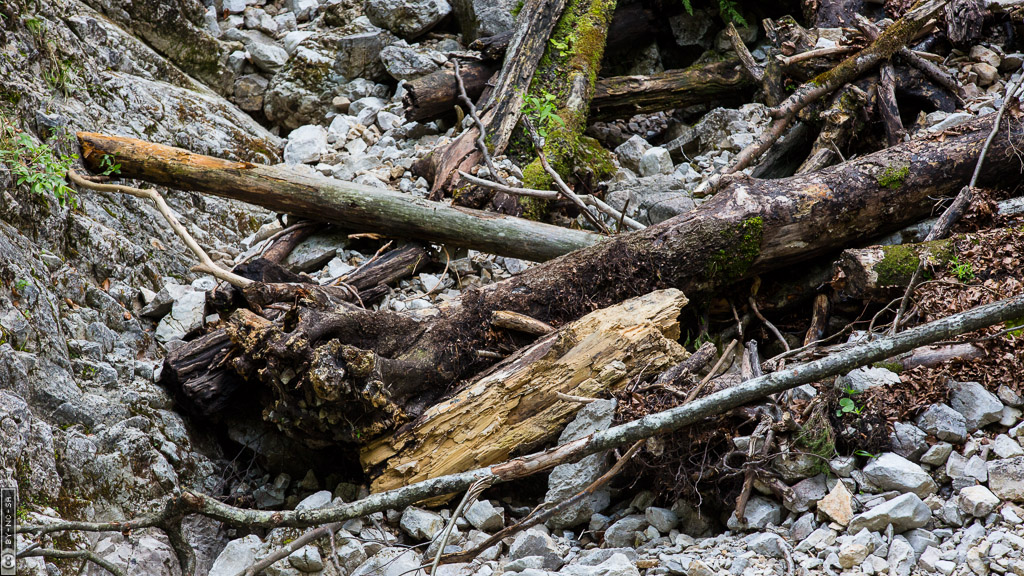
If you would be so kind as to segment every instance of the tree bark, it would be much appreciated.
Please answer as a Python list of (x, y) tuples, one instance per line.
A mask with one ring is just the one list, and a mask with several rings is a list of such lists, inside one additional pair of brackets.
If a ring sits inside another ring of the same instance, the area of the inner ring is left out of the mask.
[(392, 191), (368, 187), (316, 175), (306, 175), (285, 168), (222, 160), (131, 138), (107, 136), (94, 133), (79, 133), (84, 162), (96, 171), (103, 156), (108, 154), (121, 160), (121, 177), (144, 179), (155, 183), (195, 190), (245, 201), (280, 212), (341, 225), (345, 229), (357, 232), (377, 232), (400, 238), (416, 239), (465, 247), (540, 262), (603, 240), (599, 235), (496, 214), (451, 207)]
[[(430, 74), (406, 83), (406, 94), (403, 98), (406, 119), (412, 121), (421, 121), (450, 113), (458, 102), (459, 94), (454, 68), (446, 67)], [(495, 65), (482, 62), (466, 62), (459, 67), (468, 96), (475, 101), (485, 90), (488, 80), (491, 79), (497, 69)]]
[[(443, 395), (451, 383), (474, 374), (490, 364), (475, 352), (525, 344), (520, 335), (493, 328), (489, 321), (492, 311), (509, 309), (557, 326), (631, 297), (667, 287), (678, 288), (692, 298), (755, 275), (797, 263), (894, 230), (931, 212), (933, 199), (954, 193), (969, 179), (992, 120), (986, 116), (961, 126), (957, 134), (909, 142), (815, 173), (776, 180), (732, 179), (717, 196), (693, 211), (642, 230), (613, 237), (500, 282), (463, 292), (462, 303), (434, 319), (418, 323), (405, 316), (344, 306), (335, 311), (299, 310), (297, 321), (284, 326), (254, 320), (241, 311), (231, 317), (229, 332), (247, 376), (261, 378), (278, 399), (267, 417), (300, 439), (328, 444), (346, 439), (352, 442), (389, 431), (419, 416)], [(223, 195), (251, 198), (246, 188), (232, 189), (223, 178), (176, 172), (176, 179), (152, 157), (130, 158), (113, 151), (114, 160), (122, 164), (123, 177), (150, 179)], [(1015, 118), (999, 131), (989, 151), (984, 174), (989, 183), (1015, 179), (1021, 167), (1010, 143), (1021, 137), (1018, 111)], [(86, 164), (96, 168), (103, 153), (87, 152)], [(317, 421), (317, 413), (334, 413), (336, 420)], [(252, 174), (255, 169), (232, 168), (233, 173)], [(262, 182), (264, 190), (283, 182)]]

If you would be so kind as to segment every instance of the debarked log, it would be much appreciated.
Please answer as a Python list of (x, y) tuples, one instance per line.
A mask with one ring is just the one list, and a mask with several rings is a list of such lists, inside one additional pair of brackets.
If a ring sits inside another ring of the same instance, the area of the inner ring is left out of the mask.
[(544, 337), (467, 384), (449, 398), (430, 407), (423, 415), (393, 435), (384, 435), (365, 447), (361, 457), (365, 470), (374, 477), (373, 492), (388, 490), (432, 477), (494, 464), (506, 460), (511, 454), (526, 452), (556, 437), (581, 404), (561, 400), (557, 393), (593, 398), (619, 389), (637, 378), (657, 374), (687, 358), (686, 350), (676, 342), (680, 331), (677, 316), (687, 300), (681, 291), (669, 289), (650, 293), (589, 314)]
[(287, 168), (224, 160), (191, 153), (185, 150), (130, 138), (78, 132), (83, 160), (90, 169), (101, 170), (100, 163), (106, 155), (117, 158), (121, 165), (120, 177), (140, 179), (180, 189), (194, 190), (253, 203), (280, 212), (340, 225), (348, 231), (382, 233), (390, 236), (436, 242), (535, 261), (542, 261), (602, 241), (602, 236), (517, 218), (450, 206), (417, 198), (391, 190), (384, 190), (337, 180), (314, 174), (304, 174)]

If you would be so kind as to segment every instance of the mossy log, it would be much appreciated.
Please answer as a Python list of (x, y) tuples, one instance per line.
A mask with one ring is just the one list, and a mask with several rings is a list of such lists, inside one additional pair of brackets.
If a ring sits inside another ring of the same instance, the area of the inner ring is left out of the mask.
[(916, 244), (877, 246), (844, 250), (834, 266), (834, 274), (832, 285), (841, 297), (881, 301), (887, 301), (903, 293), (919, 264), (921, 257), (925, 255), (927, 265), (945, 265), (953, 256), (949, 239)]
[[(530, 269), (504, 281), (464, 291), (460, 304), (446, 308), (439, 316), (421, 322), (402, 314), (369, 311), (343, 303), (329, 310), (303, 304), (283, 321), (260, 320), (243, 310), (230, 317), (228, 333), (236, 350), (227, 369), (239, 368), (241, 377), (259, 383), (276, 397), (263, 416), (302, 442), (323, 445), (340, 442), (361, 444), (372, 435), (388, 434), (418, 417), (443, 397), (453, 383), (472, 376), (494, 362), (476, 351), (511, 350), (532, 342), (532, 338), (494, 327), (489, 319), (496, 309), (516, 312), (559, 327), (590, 312), (657, 289), (676, 288), (692, 297), (705, 297), (737, 281), (793, 265), (893, 231), (930, 213), (935, 199), (956, 193), (969, 179), (993, 120), (993, 114), (959, 126), (955, 133), (908, 142), (815, 173), (774, 180), (760, 180), (739, 176), (729, 181), (717, 195), (693, 211), (639, 231), (615, 236)], [(122, 165), (122, 177), (143, 179), (246, 200), (254, 199), (247, 188), (238, 188), (207, 159), (197, 173), (168, 175), (161, 158), (123, 156), (139, 149), (90, 150), (83, 156), (89, 168), (98, 169), (104, 152)], [(1011, 144), (1023, 136), (1019, 111), (1009, 111), (989, 150), (981, 185), (1015, 184), (1021, 165)], [(287, 182), (268, 180), (261, 183), (264, 201), (276, 187), (288, 194)], [(255, 171), (231, 166), (223, 172), (251, 174)]]
[[(526, 101), (539, 108), (544, 102), (554, 103), (554, 114), (546, 117), (533, 109), (537, 131), (546, 135), (543, 151), (549, 163), (565, 181), (575, 170), (590, 171), (598, 180), (608, 176), (613, 170), (610, 153), (605, 150), (594, 140), (583, 136), (586, 129), (598, 74), (608, 32), (616, 4), (615, 0), (569, 0), (552, 34), (551, 39), (530, 84)], [(553, 181), (537, 158), (523, 168), (524, 187), (543, 190), (552, 188)], [(532, 148), (529, 138), (524, 135), (524, 153)]]
[(375, 493), (438, 476), (502, 462), (514, 453), (524, 453), (556, 437), (581, 404), (559, 398), (558, 393), (590, 399), (619, 389), (635, 379), (659, 373), (683, 361), (689, 354), (675, 341), (681, 336), (677, 316), (687, 300), (681, 291), (672, 289), (656, 291), (591, 313), (546, 336), (461, 387), (445, 401), (436, 404), (394, 435), (385, 435), (362, 449), (362, 467), (375, 478), (372, 489)]

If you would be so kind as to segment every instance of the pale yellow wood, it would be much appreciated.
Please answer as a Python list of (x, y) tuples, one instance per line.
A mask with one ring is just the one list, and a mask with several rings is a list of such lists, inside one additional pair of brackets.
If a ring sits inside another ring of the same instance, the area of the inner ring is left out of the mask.
[(393, 434), (366, 445), (362, 453), (363, 468), (376, 476), (371, 489), (376, 493), (430, 478), (502, 462), (513, 453), (526, 451), (556, 437), (582, 404), (557, 398), (558, 393), (590, 398), (625, 386), (632, 378), (661, 372), (689, 356), (679, 342), (678, 314), (688, 301), (681, 291), (670, 289), (657, 291), (590, 314), (546, 336), (468, 384), (447, 401), (434, 405), (416, 421)]

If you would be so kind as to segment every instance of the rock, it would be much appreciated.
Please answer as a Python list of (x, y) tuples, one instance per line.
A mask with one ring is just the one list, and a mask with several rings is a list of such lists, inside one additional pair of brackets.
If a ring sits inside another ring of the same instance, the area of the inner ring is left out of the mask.
[(539, 570), (543, 569), (544, 563), (544, 558), (540, 556), (527, 556), (508, 562), (504, 567), (504, 571), (507, 573), (518, 573), (528, 569)]
[(715, 32), (715, 13), (710, 10), (693, 10), (693, 14), (679, 14), (669, 18), (669, 24), (674, 38), (677, 44), (682, 47), (698, 46), (705, 49), (712, 48)]
[(889, 552), (887, 556), (887, 560), (889, 565), (889, 576), (909, 576), (915, 563), (915, 554), (913, 549), (906, 540), (899, 538), (895, 538), (889, 546)]
[(451, 7), (446, 0), (367, 0), (364, 5), (365, 14), (373, 24), (408, 39), (417, 37), (428, 31), (451, 12)]
[(289, 135), (283, 154), (285, 162), (289, 164), (307, 164), (319, 161), (327, 146), (327, 132), (323, 127), (315, 125), (306, 125), (293, 130)]
[[(558, 502), (568, 498), (585, 488), (607, 471), (609, 466), (606, 454), (595, 454), (586, 457), (576, 463), (562, 464), (555, 467), (549, 476), (548, 484), (549, 488), (545, 498), (546, 502)], [(589, 403), (578, 411), (574, 419), (562, 432), (559, 438), (559, 443), (569, 442), (583, 437), (596, 431), (604, 430), (611, 426), (617, 404), (615, 400), (597, 400)], [(610, 492), (606, 489), (599, 489), (591, 496), (555, 515), (547, 523), (553, 529), (559, 529), (578, 525), (589, 520), (593, 514), (604, 510), (610, 503)]]
[(676, 527), (679, 521), (678, 516), (669, 509), (654, 507), (648, 507), (645, 512), (645, 517), (648, 523), (655, 528), (662, 534), (667, 534)]
[(861, 367), (850, 372), (836, 379), (836, 386), (841, 390), (852, 389), (859, 393), (863, 392), (873, 387), (897, 384), (901, 382), (899, 376), (893, 372), (885, 368), (877, 367)]
[(315, 546), (307, 545), (294, 552), (288, 556), (288, 560), (291, 565), (302, 572), (318, 572), (324, 569), (324, 565), (319, 551)]
[(988, 515), (999, 505), (1000, 501), (989, 489), (984, 486), (977, 485), (965, 487), (961, 489), (957, 500), (959, 508), (966, 515), (977, 517), (983, 517)]
[(920, 458), (920, 463), (935, 466), (940, 466), (944, 464), (949, 457), (952, 451), (952, 445), (946, 442), (940, 442), (930, 447), (928, 451)]
[(985, 63), (978, 63), (973, 65), (973, 70), (978, 76), (977, 85), (980, 87), (986, 87), (992, 85), (999, 77), (999, 73), (997, 68)]
[(783, 550), (785, 545), (777, 534), (770, 533), (756, 533), (745, 538), (748, 549), (756, 553), (766, 557), (780, 559), (785, 557)]
[(311, 19), (315, 15), (320, 3), (316, 0), (286, 0), (285, 5), (288, 10), (293, 13), (297, 22), (305, 22)]
[(1000, 434), (995, 439), (992, 445), (993, 453), (1000, 458), (1004, 459), (1019, 456), (1024, 456), (1024, 450), (1017, 441), (1005, 434)]
[(651, 145), (644, 139), (638, 135), (634, 135), (622, 144), (615, 148), (614, 152), (620, 164), (629, 169), (638, 172), (640, 163), (647, 151), (651, 149)]
[(309, 510), (323, 508), (331, 504), (333, 496), (332, 492), (325, 490), (319, 491), (307, 497), (298, 503), (295, 508), (296, 511), (305, 510)]
[(189, 285), (183, 285), (171, 283), (166, 283), (155, 296), (152, 301), (141, 310), (140, 315), (145, 317), (154, 318), (162, 317), (170, 312), (175, 301), (183, 297), (186, 293), (195, 291), (193, 287)]
[(665, 148), (655, 147), (645, 151), (638, 165), (638, 169), (641, 176), (650, 176), (658, 174), (671, 174), (673, 170), (673, 166), (671, 156)]
[(559, 575), (572, 576), (640, 576), (640, 572), (637, 567), (635, 559), (631, 560), (627, 555), (620, 553), (615, 553), (607, 559), (599, 564), (593, 565), (571, 565), (566, 567), (559, 571)]
[(385, 547), (378, 551), (351, 573), (350, 576), (400, 576), (417, 573), (420, 565), (419, 553), (414, 549), (394, 547)]
[(626, 547), (633, 547), (637, 545), (637, 532), (641, 531), (649, 525), (644, 515), (635, 514), (629, 515), (615, 522), (605, 531), (604, 538), (604, 546), (613, 548)]
[(838, 554), (839, 565), (845, 569), (849, 569), (861, 565), (870, 553), (870, 550), (863, 544), (855, 543), (841, 547)]
[(791, 487), (793, 491), (793, 499), (788, 502), (784, 502), (785, 507), (794, 513), (802, 513), (808, 511), (818, 503), (828, 492), (825, 477), (822, 473), (818, 475), (802, 480)]
[(431, 73), (439, 69), (439, 65), (430, 57), (413, 48), (396, 43), (381, 50), (380, 57), (386, 70), (390, 76), (396, 80), (413, 80)]
[(701, 559), (694, 559), (689, 565), (686, 574), (688, 576), (715, 576), (715, 572), (708, 567)]
[(971, 114), (966, 112), (955, 112), (944, 117), (942, 120), (935, 123), (928, 128), (929, 132), (939, 132), (944, 131), (964, 123), (973, 119), (975, 117)]
[(256, 552), (262, 544), (258, 536), (248, 535), (242, 538), (230, 541), (217, 557), (209, 571), (209, 576), (234, 576), (242, 572), (256, 562)]
[(967, 427), (964, 415), (945, 404), (935, 404), (930, 406), (917, 417), (916, 422), (921, 429), (941, 440), (956, 443), (961, 443), (965, 441), (967, 436)]
[(890, 436), (891, 448), (893, 452), (912, 461), (918, 461), (920, 457), (926, 452), (929, 447), (927, 440), (927, 434), (921, 429), (911, 424), (897, 421), (894, 425), (894, 430)]
[(248, 74), (239, 77), (235, 82), (232, 99), (241, 109), (251, 112), (262, 110), (264, 103), (264, 97), (269, 85), (269, 81), (261, 75), (255, 74)]
[(466, 510), (465, 516), (467, 520), (472, 525), (479, 530), (486, 532), (493, 532), (499, 530), (504, 527), (504, 517), (502, 511), (496, 508), (488, 500), (478, 500)]
[(837, 482), (826, 496), (817, 502), (817, 510), (832, 520), (844, 526), (848, 525), (853, 517), (854, 513), (852, 499), (852, 495), (843, 482)]
[(989, 424), (999, 421), (1003, 406), (997, 397), (977, 382), (950, 382), (949, 385), (952, 390), (950, 401), (950, 406), (965, 417), (967, 429), (972, 432)]
[(1024, 406), (1024, 398), (1012, 388), (1003, 383), (997, 390), (997, 397), (1006, 405), (1019, 408)]
[(172, 304), (171, 313), (160, 321), (155, 332), (155, 338), (161, 342), (166, 342), (183, 339), (187, 334), (201, 327), (205, 319), (206, 294), (202, 292), (186, 292)]
[(915, 552), (918, 557), (925, 549), (931, 546), (939, 546), (940, 542), (933, 532), (923, 529), (918, 528), (904, 532), (902, 535), (909, 543)]
[(465, 42), (471, 42), (479, 38), (493, 36), (512, 29), (514, 22), (512, 11), (515, 7), (515, 2), (508, 0), (453, 0), (451, 3)]
[(377, 97), (370, 96), (355, 100), (350, 104), (349, 111), (350, 115), (354, 115), (358, 123), (367, 126), (373, 124), (376, 118), (377, 113), (387, 105), (387, 101)]
[(419, 541), (428, 541), (433, 539), (435, 535), (443, 529), (445, 524), (444, 520), (439, 514), (429, 511), (413, 507), (409, 507), (403, 513), (400, 522), (400, 526), (404, 532)]
[(902, 492), (912, 492), (921, 497), (925, 497), (937, 491), (937, 486), (932, 478), (918, 465), (892, 452), (883, 454), (869, 463), (863, 470), (865, 477), (874, 485), (883, 490), (898, 490)]
[(256, 42), (252, 42), (247, 45), (247, 50), (254, 65), (261, 70), (272, 73), (281, 69), (288, 61), (289, 55), (284, 48), (273, 43)]
[(749, 499), (742, 519), (739, 520), (731, 513), (726, 524), (732, 530), (762, 530), (770, 525), (777, 525), (781, 522), (782, 508), (777, 502), (755, 495)]
[(988, 486), (995, 496), (1003, 500), (1024, 501), (1024, 455), (1012, 458), (995, 460), (988, 462)]
[(892, 524), (896, 533), (924, 526), (932, 516), (932, 512), (926, 504), (914, 493), (906, 493), (878, 505), (853, 517), (848, 526), (848, 531), (856, 533), (865, 528), (871, 531), (880, 531), (885, 529), (887, 525)]
[(969, 56), (974, 62), (985, 63), (993, 67), (998, 68), (1001, 63), (1001, 57), (993, 50), (984, 46), (977, 45), (970, 48)]
[(348, 25), (340, 29), (342, 36), (335, 41), (337, 52), (333, 66), (334, 70), (346, 78), (363, 78), (373, 80), (381, 80), (386, 78), (386, 71), (380, 57), (381, 52), (385, 46), (389, 45), (394, 39), (388, 32), (372, 24), (370, 20), (364, 16), (358, 18)]
[(556, 570), (562, 566), (563, 561), (554, 541), (548, 534), (538, 528), (531, 528), (517, 535), (509, 548), (509, 557), (514, 560), (530, 556), (539, 556), (544, 558), (544, 570)]
[(832, 459), (829, 463), (829, 469), (840, 478), (849, 478), (854, 470), (857, 468), (857, 461), (855, 456), (842, 456)]

